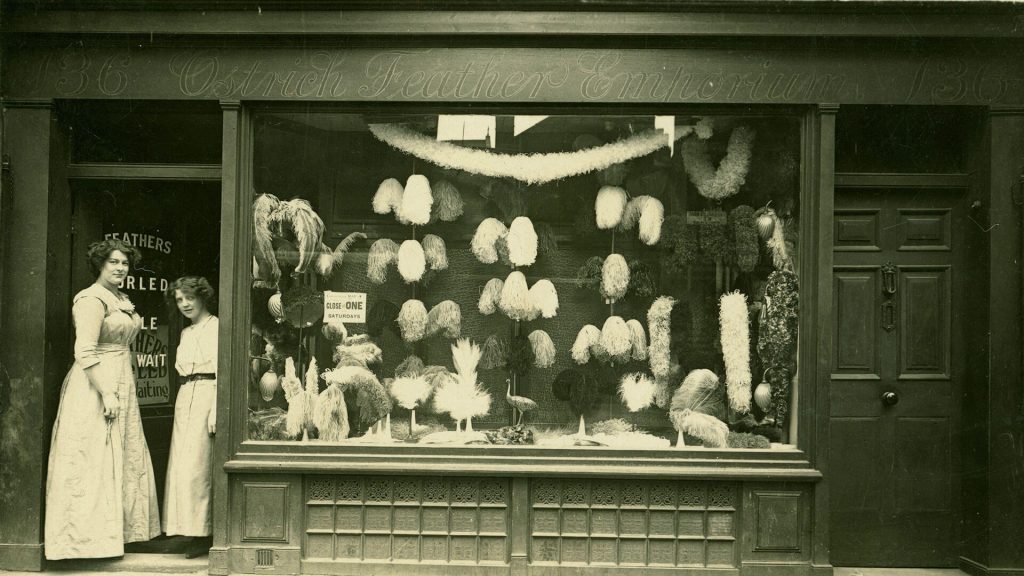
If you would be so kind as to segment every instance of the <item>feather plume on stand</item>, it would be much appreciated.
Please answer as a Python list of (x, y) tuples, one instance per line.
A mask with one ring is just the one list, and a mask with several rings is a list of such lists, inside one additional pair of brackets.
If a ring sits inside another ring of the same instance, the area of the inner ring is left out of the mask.
[(656, 383), (647, 375), (640, 372), (636, 372), (623, 375), (618, 389), (619, 395), (627, 407), (630, 412), (637, 412), (651, 406), (654, 402), (656, 390)]
[(678, 433), (677, 449), (686, 445), (683, 439), (684, 433), (699, 438), (708, 447), (725, 447), (728, 435), (728, 428), (723, 420), (726, 416), (726, 401), (717, 375), (710, 370), (699, 369), (690, 372), (673, 395), (670, 410), (670, 418)]
[(466, 420), (465, 432), (473, 432), (472, 418), (486, 415), (490, 409), (491, 395), (479, 385), (477, 378), (477, 370), (481, 355), (480, 347), (466, 338), (462, 338), (452, 345), (452, 358), (455, 369), (455, 377), (444, 382), (435, 393), (434, 405), (437, 412), (449, 414), (456, 423), (456, 431), (459, 431), (459, 422)]
[(410, 410), (410, 426), (409, 433), (410, 437), (414, 437), (416, 433), (416, 409), (428, 400), (433, 390), (427, 378), (421, 375), (409, 375), (395, 378), (390, 382), (389, 389), (390, 394), (401, 407)]

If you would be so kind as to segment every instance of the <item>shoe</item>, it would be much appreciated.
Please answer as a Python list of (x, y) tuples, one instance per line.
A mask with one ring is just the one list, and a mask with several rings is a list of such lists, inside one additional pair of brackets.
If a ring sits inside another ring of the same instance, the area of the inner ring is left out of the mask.
[(210, 538), (194, 538), (186, 549), (185, 554), (185, 559), (192, 559), (207, 555), (212, 542)]

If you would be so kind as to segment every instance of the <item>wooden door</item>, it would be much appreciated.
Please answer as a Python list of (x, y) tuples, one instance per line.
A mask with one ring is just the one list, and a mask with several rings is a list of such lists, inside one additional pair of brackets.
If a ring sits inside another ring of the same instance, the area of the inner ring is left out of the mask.
[(962, 288), (964, 211), (962, 191), (935, 189), (839, 189), (835, 193), (834, 242), (830, 458), (831, 562), (839, 566), (938, 567), (955, 566), (958, 555), (958, 411), (962, 377), (960, 303)]

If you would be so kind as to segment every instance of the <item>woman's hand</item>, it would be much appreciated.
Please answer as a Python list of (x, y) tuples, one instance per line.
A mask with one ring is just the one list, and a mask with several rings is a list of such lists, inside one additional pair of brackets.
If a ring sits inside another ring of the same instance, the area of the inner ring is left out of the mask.
[(207, 424), (208, 430), (208, 435), (213, 436), (216, 431), (216, 420), (214, 411), (211, 411), (210, 415), (209, 415)]
[(119, 409), (119, 401), (117, 395), (113, 393), (106, 393), (101, 395), (103, 404), (103, 416), (109, 420), (113, 419), (117, 416)]

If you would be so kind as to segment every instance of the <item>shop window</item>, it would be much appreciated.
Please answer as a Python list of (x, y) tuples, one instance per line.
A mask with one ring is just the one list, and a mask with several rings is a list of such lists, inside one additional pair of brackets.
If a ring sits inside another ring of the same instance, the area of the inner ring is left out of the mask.
[(216, 102), (176, 102), (120, 100), (116, 101), (69, 101), (62, 111), (70, 133), (71, 162), (76, 163), (208, 164), (221, 164), (222, 112)]
[(841, 106), (837, 118), (836, 153), (836, 171), (844, 173), (930, 173), (943, 174), (967, 172), (970, 109), (962, 107), (908, 106)]
[(776, 115), (390, 115), (386, 117), (328, 112), (266, 110), (253, 114), (254, 257), (248, 439), (262, 441), (301, 441), (331, 445), (413, 443), (419, 446), (524, 444), (565, 448), (589, 446), (658, 450), (685, 446), (776, 449), (789, 447), (796, 362), (800, 197), (800, 119)]

